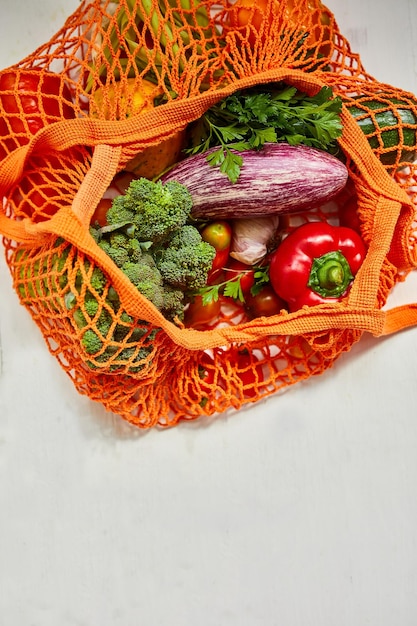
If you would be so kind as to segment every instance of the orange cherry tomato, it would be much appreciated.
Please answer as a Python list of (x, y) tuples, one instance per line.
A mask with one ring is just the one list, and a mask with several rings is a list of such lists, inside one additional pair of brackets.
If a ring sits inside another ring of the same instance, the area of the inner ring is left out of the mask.
[(201, 234), (202, 238), (205, 242), (209, 243), (218, 251), (223, 251), (230, 248), (232, 236), (232, 226), (226, 221), (221, 220), (219, 221), (214, 221), (209, 223), (202, 229)]
[(191, 327), (200, 330), (207, 329), (210, 324), (217, 318), (220, 312), (221, 306), (220, 300), (213, 300), (208, 304), (203, 304), (202, 296), (196, 295), (190, 303), (184, 314), (184, 323), (186, 327)]
[(229, 258), (229, 254), (232, 238), (232, 227), (227, 221), (222, 220), (218, 221), (214, 221), (206, 225), (201, 232), (202, 239), (214, 247), (216, 251), (216, 255), (212, 263), (212, 267), (209, 273), (207, 281), (208, 284), (213, 284), (220, 275)]

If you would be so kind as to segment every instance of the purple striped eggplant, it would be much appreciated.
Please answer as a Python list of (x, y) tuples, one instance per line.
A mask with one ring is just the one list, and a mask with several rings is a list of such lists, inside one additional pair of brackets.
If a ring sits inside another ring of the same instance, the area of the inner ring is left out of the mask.
[(337, 158), (324, 151), (302, 145), (295, 146), (282, 143), (266, 143), (261, 150), (234, 151), (242, 156), (243, 163), (238, 181), (233, 183), (216, 167), (210, 165), (206, 158), (209, 153), (218, 149), (213, 148), (206, 152), (188, 157), (178, 163), (162, 177), (162, 181), (175, 180), (185, 185), (190, 192), (193, 199), (192, 215), (196, 218), (217, 219), (256, 217), (303, 211), (319, 206), (330, 200), (345, 186), (348, 176), (347, 167)]

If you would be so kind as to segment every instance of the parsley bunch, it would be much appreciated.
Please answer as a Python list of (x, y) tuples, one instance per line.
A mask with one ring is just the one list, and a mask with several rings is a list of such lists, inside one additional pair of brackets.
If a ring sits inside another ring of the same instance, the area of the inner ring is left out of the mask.
[(210, 164), (216, 166), (234, 182), (238, 179), (243, 162), (242, 156), (232, 151), (260, 150), (267, 141), (273, 143), (284, 141), (292, 145), (302, 144), (335, 153), (337, 149), (336, 139), (342, 134), (342, 124), (340, 118), (342, 103), (341, 97), (334, 97), (330, 87), (323, 87), (315, 96), (309, 96), (292, 86), (274, 83), (265, 92), (265, 85), (237, 92), (227, 97), (209, 109), (193, 126), (191, 132), (191, 146), (188, 150), (189, 154), (203, 153), (215, 146), (219, 146), (218, 150), (212, 151), (207, 157)]

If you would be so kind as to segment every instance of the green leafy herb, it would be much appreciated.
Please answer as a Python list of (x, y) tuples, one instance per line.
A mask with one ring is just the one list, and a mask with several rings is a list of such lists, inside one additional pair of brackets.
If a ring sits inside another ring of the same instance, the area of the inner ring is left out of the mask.
[(234, 183), (238, 179), (243, 162), (242, 156), (236, 153), (251, 149), (260, 150), (265, 143), (285, 141), (292, 145), (302, 144), (331, 152), (337, 149), (336, 139), (342, 134), (342, 124), (340, 118), (342, 103), (341, 97), (334, 97), (330, 87), (323, 87), (315, 96), (309, 96), (294, 87), (280, 84), (272, 84), (265, 92), (265, 85), (238, 92), (224, 99), (212, 107), (193, 125), (191, 136), (191, 146), (188, 150), (189, 154), (203, 153), (216, 145), (220, 148), (209, 155), (208, 160), (211, 165), (217, 167)]
[(262, 290), (264, 286), (270, 282), (269, 270), (269, 266), (262, 267), (258, 267), (254, 273), (254, 277), (255, 281), (251, 289), (251, 294), (254, 296), (258, 294)]
[[(243, 303), (246, 301), (242, 290), (241, 281), (245, 276), (245, 272), (243, 271), (237, 275), (220, 283), (206, 286), (199, 289), (196, 293), (202, 297), (202, 305), (206, 306), (218, 300), (221, 294), (234, 300)], [(248, 267), (248, 271), (254, 271), (254, 277), (255, 281), (251, 289), (252, 295), (256, 295), (269, 281), (269, 266), (263, 267)]]

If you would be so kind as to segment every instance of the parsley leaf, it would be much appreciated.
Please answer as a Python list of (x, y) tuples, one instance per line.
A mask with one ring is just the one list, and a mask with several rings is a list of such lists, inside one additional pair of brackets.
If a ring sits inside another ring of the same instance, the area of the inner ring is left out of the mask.
[[(234, 300), (239, 302), (244, 303), (245, 299), (242, 287), (241, 282), (245, 275), (245, 271), (242, 272), (222, 282), (211, 285), (207, 285), (197, 290), (194, 295), (201, 295), (203, 307), (217, 301), (221, 294)], [(269, 266), (255, 267), (248, 266), (248, 271), (254, 271), (254, 276), (255, 282), (251, 289), (251, 294), (256, 295), (269, 281)]]

